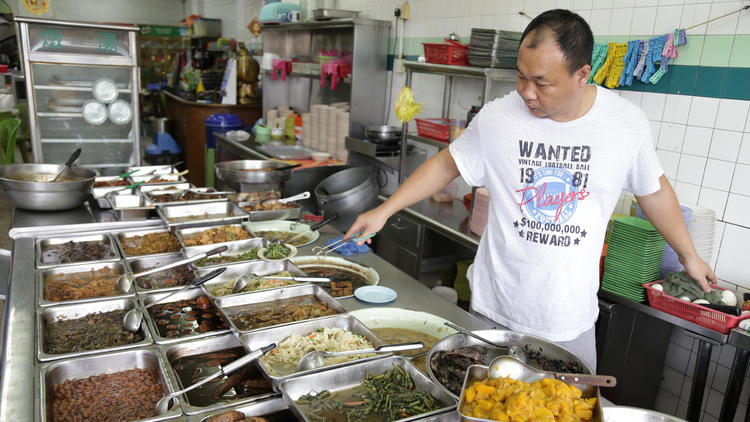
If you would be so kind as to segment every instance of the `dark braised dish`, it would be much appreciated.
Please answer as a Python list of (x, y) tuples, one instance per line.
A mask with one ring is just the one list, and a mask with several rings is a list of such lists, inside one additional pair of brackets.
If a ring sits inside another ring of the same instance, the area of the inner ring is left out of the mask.
[(147, 310), (153, 320), (161, 337), (170, 338), (189, 336), (195, 334), (227, 329), (228, 325), (215, 308), (207, 296), (200, 296), (196, 298), (155, 305)]
[(46, 264), (59, 264), (76, 262), (101, 260), (109, 256), (110, 252), (109, 243), (105, 241), (88, 241), (78, 242), (70, 241), (65, 243), (47, 246), (42, 248), (42, 262)]
[(122, 323), (126, 310), (118, 310), (109, 312), (90, 314), (80, 318), (45, 322), (45, 348), (47, 353), (52, 354), (70, 353), (108, 348), (135, 343), (144, 339), (141, 332), (133, 333), (124, 329)]
[(186, 285), (192, 283), (195, 279), (195, 275), (189, 264), (186, 264), (181, 266), (176, 267), (141, 277), (136, 278), (136, 284), (143, 289), (153, 289), (173, 287)]
[(313, 295), (306, 295), (297, 297), (256, 304), (227, 308), (225, 312), (239, 330), (243, 331), (308, 319), (337, 314), (337, 312), (329, 307), (328, 303), (321, 301)]
[(145, 255), (174, 252), (180, 251), (181, 247), (176, 237), (168, 232), (161, 232), (159, 233), (152, 233), (124, 238), (120, 236), (120, 241), (124, 252), (129, 255)]

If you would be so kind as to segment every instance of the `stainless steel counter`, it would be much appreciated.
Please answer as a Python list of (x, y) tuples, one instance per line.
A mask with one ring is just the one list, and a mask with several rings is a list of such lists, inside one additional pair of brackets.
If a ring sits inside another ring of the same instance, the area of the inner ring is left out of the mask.
[[(53, 226), (15, 227), (10, 232), (14, 240), (11, 282), (5, 317), (5, 348), (3, 352), (3, 371), (0, 383), (0, 420), (7, 421), (13, 420), (26, 421), (34, 420), (40, 405), (38, 401), (38, 387), (35, 382), (35, 320), (34, 237), (85, 231), (116, 231), (135, 227), (152, 226), (162, 226), (161, 221), (72, 224), (61, 224), (70, 220), (58, 221), (50, 217), (46, 222)], [(488, 328), (486, 324), (460, 308), (451, 304), (422, 284), (399, 270), (372, 252), (351, 258), (352, 260), (372, 267), (380, 273), (381, 284), (397, 290), (398, 296), (395, 301), (386, 305), (432, 313), (472, 330)], [(318, 242), (299, 249), (299, 255), (309, 255), (313, 246), (324, 245), (329, 238), (342, 235), (333, 228), (327, 227), (322, 230)], [(351, 298), (341, 300), (341, 304), (349, 311), (373, 306)], [(32, 221), (24, 218), (16, 218), (14, 222)], [(85, 215), (77, 215), (82, 221), (86, 219)], [(69, 216), (75, 220), (75, 212)]]

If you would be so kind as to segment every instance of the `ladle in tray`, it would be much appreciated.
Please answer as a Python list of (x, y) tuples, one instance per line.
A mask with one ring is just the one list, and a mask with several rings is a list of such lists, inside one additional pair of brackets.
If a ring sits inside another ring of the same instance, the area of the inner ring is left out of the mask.
[(446, 321), (443, 324), (463, 334), (477, 339), (502, 351), (504, 350), (507, 355), (525, 364), (527, 360), (525, 353), (519, 346), (513, 345), (501, 345), (491, 341), (472, 332), (464, 328)]
[(239, 293), (245, 289), (250, 282), (259, 279), (276, 279), (297, 281), (303, 283), (330, 283), (332, 279), (324, 277), (291, 276), (260, 276), (254, 273), (246, 273), (235, 281), (233, 285), (232, 292), (234, 294)]
[(135, 279), (139, 277), (155, 273), (189, 263), (217, 254), (222, 253), (228, 250), (228, 246), (224, 245), (205, 252), (200, 253), (184, 259), (180, 260), (158, 267), (157, 267), (134, 274), (129, 274), (127, 273), (120, 276), (117, 282), (116, 289), (121, 292), (128, 292), (132, 286)]
[[(180, 288), (159, 299), (144, 307), (145, 310), (161, 302), (170, 297), (187, 289), (198, 287), (221, 274), (228, 268), (224, 267), (221, 267), (202, 276), (191, 283)], [(142, 311), (138, 308), (133, 308), (126, 313), (123, 318), (123, 328), (131, 332), (137, 332), (141, 325), (144, 316)]]
[(616, 378), (611, 376), (582, 374), (559, 373), (546, 371), (534, 368), (526, 364), (511, 356), (498, 356), (490, 362), (488, 373), (490, 379), (501, 377), (509, 377), (515, 380), (520, 380), (526, 382), (534, 382), (546, 378), (553, 378), (569, 384), (579, 384), (603, 387), (614, 387), (617, 383)]
[(275, 348), (277, 344), (273, 343), (254, 351), (220, 368), (219, 371), (179, 391), (167, 395), (163, 397), (156, 403), (155, 410), (157, 415), (163, 415), (169, 412), (173, 406), (173, 399), (189, 391), (199, 387), (214, 380), (220, 376), (224, 376), (256, 360), (269, 351)]
[(305, 192), (285, 198), (280, 199), (270, 198), (263, 199), (260, 203), (263, 204), (269, 202), (275, 202), (280, 204), (284, 204), (290, 202), (298, 200), (306, 199), (310, 198), (310, 191), (305, 191)]
[(326, 358), (341, 356), (376, 353), (382, 353), (403, 351), (424, 348), (423, 342), (414, 342), (412, 343), (406, 343), (382, 345), (372, 348), (335, 352), (321, 351), (317, 350), (309, 352), (303, 356), (297, 365), (296, 370), (298, 372), (320, 368), (324, 365)]

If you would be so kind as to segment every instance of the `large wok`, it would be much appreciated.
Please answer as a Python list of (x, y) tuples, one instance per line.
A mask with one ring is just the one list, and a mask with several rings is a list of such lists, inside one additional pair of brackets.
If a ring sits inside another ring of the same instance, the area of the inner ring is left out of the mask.
[(281, 183), (289, 179), (292, 174), (292, 170), (270, 171), (259, 171), (265, 168), (275, 168), (287, 166), (289, 164), (278, 161), (252, 160), (235, 160), (216, 163), (215, 168), (216, 177), (221, 181), (237, 183), (262, 184), (277, 183)]
[(78, 167), (69, 167), (60, 178), (64, 181), (48, 182), (65, 166), (54, 164), (13, 164), (0, 166), (0, 185), (9, 201), (19, 208), (30, 210), (44, 211), (65, 210), (81, 205), (88, 197), (97, 174), (95, 171)]

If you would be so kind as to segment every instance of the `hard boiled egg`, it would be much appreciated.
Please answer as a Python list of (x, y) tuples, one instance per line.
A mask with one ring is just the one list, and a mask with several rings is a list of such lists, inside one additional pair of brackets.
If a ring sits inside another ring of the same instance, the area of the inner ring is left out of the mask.
[(722, 298), (722, 301), (727, 305), (732, 306), (736, 306), (737, 304), (737, 298), (734, 292), (729, 290), (722, 290), (721, 294)]

